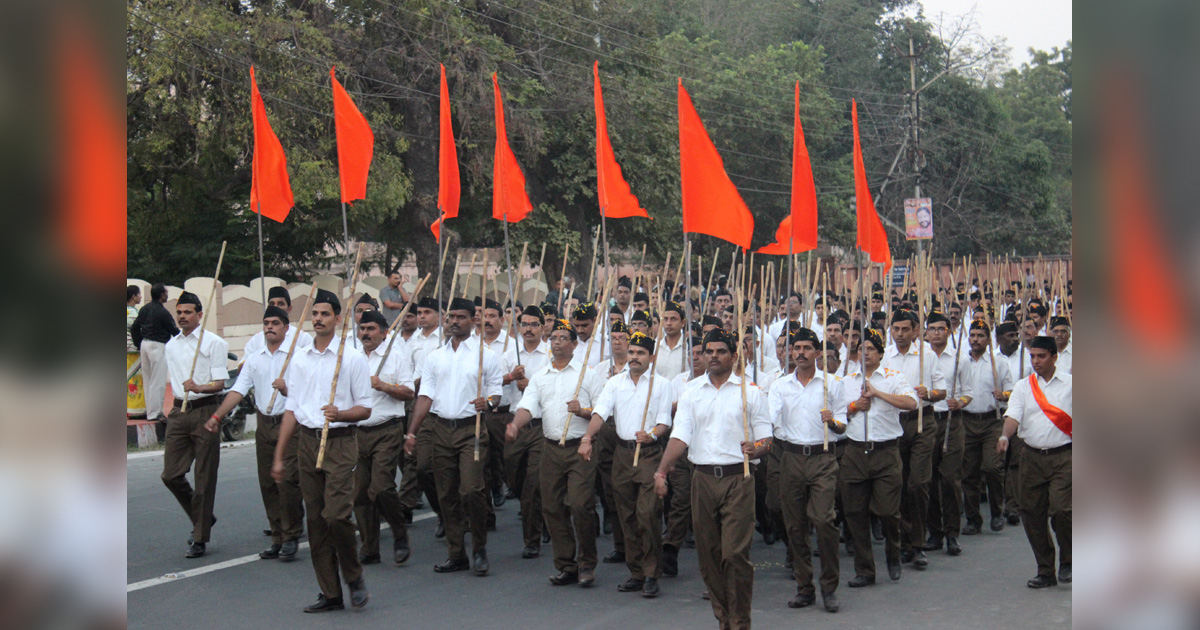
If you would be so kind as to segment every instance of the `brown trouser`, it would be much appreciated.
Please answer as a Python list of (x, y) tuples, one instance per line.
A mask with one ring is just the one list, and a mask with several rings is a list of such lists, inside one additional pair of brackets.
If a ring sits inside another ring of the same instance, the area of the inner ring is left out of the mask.
[(965, 439), (962, 415), (957, 412), (939, 413), (937, 437), (933, 453), (932, 465), (937, 474), (932, 486), (927, 516), (929, 534), (940, 539), (944, 537), (960, 537), (963, 507), (962, 490), (962, 479)]
[(1059, 562), (1064, 565), (1072, 563), (1072, 454), (1070, 448), (1056, 453), (1044, 454), (1039, 450), (1027, 447), (1021, 456), (1020, 477), (1021, 515), (1024, 528), (1037, 562), (1039, 576), (1055, 577), (1055, 545), (1050, 532), (1051, 526), (1058, 544)]
[(449, 559), (456, 560), (466, 559), (465, 536), (468, 526), (472, 535), (473, 554), (486, 550), (487, 539), (484, 470), (487, 461), (489, 438), (486, 426), (481, 424), (479, 441), (480, 453), (479, 461), (474, 460), (475, 430), (474, 418), (460, 419), (458, 428), (453, 428), (435, 414), (430, 414), (427, 421), (431, 426), (431, 447), (432, 465), (449, 551)]
[(399, 493), (402, 506), (410, 513), (415, 510), (420, 495), (424, 493), (432, 511), (441, 516), (441, 507), (438, 501), (436, 485), (432, 470), (432, 437), (431, 421), (425, 421), (416, 434), (416, 443), (413, 454), (409, 456), (402, 454), (402, 476)]
[(667, 511), (666, 520), (666, 529), (663, 539), (664, 544), (671, 546), (677, 551), (682, 547), (692, 523), (691, 488), (692, 467), (687, 458), (686, 448), (678, 459), (673, 469), (668, 473), (667, 478), (669, 489), (668, 500), (665, 507)]
[(898, 564), (900, 560), (900, 506), (903, 483), (899, 450), (896, 445), (877, 447), (868, 453), (863, 447), (847, 442), (840, 466), (840, 473), (846, 522), (853, 539), (856, 575), (868, 578), (875, 578), (875, 566), (870, 528), (870, 516), (874, 515), (880, 520), (886, 543), (885, 556), (889, 563)]
[(277, 483), (270, 475), (281, 424), (280, 416), (266, 416), (258, 413), (258, 421), (255, 437), (256, 458), (259, 486), (271, 531), (272, 542), (277, 544), (285, 541), (298, 539), (301, 535), (304, 512), (300, 489), (296, 450), (298, 441), (297, 433), (293, 433), (291, 443), (285, 448), (283, 460), (285, 479)]
[(938, 425), (931, 407), (924, 409), (922, 432), (917, 432), (918, 419), (916, 411), (901, 415), (903, 434), (898, 445), (902, 468), (902, 492), (900, 508), (901, 522), (901, 547), (905, 550), (913, 548), (920, 549), (926, 542), (927, 517), (933, 466), (933, 453), (937, 443)]
[(403, 418), (395, 418), (388, 426), (368, 427), (358, 427), (357, 433), (358, 447), (358, 463), (355, 470), (355, 491), (354, 512), (362, 541), (361, 550), (362, 555), (379, 555), (380, 515), (390, 524), (396, 545), (405, 544), (408, 538), (406, 517), (397, 491), (395, 480), (402, 445)]
[(633, 466), (634, 449), (622, 443), (617, 446), (613, 463), (613, 491), (616, 509), (624, 536), (626, 553), (626, 563), (633, 579), (661, 578), (662, 561), (662, 501), (656, 493), (654, 476), (662, 457), (662, 448), (659, 444), (642, 445), (637, 467)]
[[(178, 400), (167, 420), (162, 481), (179, 502), (193, 525), (192, 539), (197, 543), (209, 543), (218, 472), (221, 435), (219, 429), (216, 433), (205, 430), (204, 425), (217, 408), (219, 397), (215, 395), (202, 400), (198, 404), (190, 403), (187, 412), (181, 412)], [(186, 476), (195, 462), (194, 478), (196, 483), (194, 490)]]
[[(700, 572), (709, 593), (714, 614), (722, 629), (751, 628), (751, 606), (754, 572), (749, 552), (754, 532), (755, 487), (753, 475), (747, 477), (738, 472), (719, 478), (694, 468), (692, 487), (693, 524)], [(727, 468), (741, 469), (740, 463)]]
[(521, 507), (522, 530), (525, 547), (540, 548), (542, 531), (542, 506), (540, 488), (540, 468), (544, 438), (540, 419), (535, 419), (521, 428), (515, 440), (506, 444), (504, 460), (508, 487), (518, 496)]
[(1023, 440), (1014, 434), (1011, 438), (1006, 454), (1004, 475), (1005, 497), (1004, 514), (1019, 514), (1021, 510), (1019, 474), (1019, 466), (1025, 447)]
[(540, 470), (540, 485), (543, 517), (550, 533), (555, 569), (573, 574), (585, 569), (594, 569), (597, 563), (595, 494), (596, 464), (585, 460), (578, 454), (580, 439), (569, 440), (560, 447), (558, 440), (543, 439)]
[[(489, 441), (488, 458), (485, 469), (485, 492), (500, 487), (505, 483), (505, 453), (506, 449), (505, 436), (507, 425), (513, 418), (513, 414), (506, 411), (502, 413), (496, 412), (487, 412), (482, 416), (488, 430)], [(488, 505), (491, 506), (490, 497), (488, 497)]]
[(613, 421), (609, 420), (604, 422), (596, 434), (593, 441), (594, 451), (593, 457), (596, 461), (597, 469), (596, 481), (605, 517), (612, 526), (614, 550), (623, 554), (625, 550), (625, 540), (613, 498), (612, 475), (613, 459), (618, 438)]
[[(768, 454), (763, 459), (762, 467), (765, 468), (765, 508), (776, 535), (786, 543), (788, 539), (788, 532), (783, 517), (780, 477), (782, 468), (781, 460), (783, 451), (778, 439), (774, 439), (771, 443)], [(792, 549), (788, 547), (789, 557)]]
[(341, 598), (342, 592), (339, 574), (349, 584), (362, 578), (362, 567), (356, 552), (355, 526), (351, 518), (354, 498), (354, 469), (358, 461), (358, 444), (353, 430), (343, 435), (332, 434), (328, 437), (321, 471), (315, 470), (320, 442), (320, 431), (300, 426), (297, 452), (301, 492), (305, 503), (312, 561), (319, 587), (326, 598)]
[(835, 452), (836, 445), (831, 442), (829, 453), (821, 452), (822, 446), (810, 447), (809, 456), (790, 449), (782, 453), (780, 464), (779, 494), (781, 498), (783, 518), (788, 534), (787, 542), (792, 553), (794, 575), (799, 594), (814, 595), (812, 555), (809, 540), (810, 527), (814, 527), (817, 534), (817, 545), (821, 560), (820, 582), (822, 595), (835, 592), (839, 581), (840, 569), (838, 555), (838, 532), (835, 523), (835, 508), (838, 473), (839, 468)]
[(963, 422), (965, 437), (962, 469), (963, 505), (967, 522), (982, 528), (983, 521), (979, 507), (982, 488), (986, 485), (991, 518), (1002, 517), (1004, 490), (1001, 458), (996, 452), (996, 446), (1003, 427), (1003, 419), (997, 420), (993, 414), (986, 414), (981, 418), (969, 413), (964, 413)]

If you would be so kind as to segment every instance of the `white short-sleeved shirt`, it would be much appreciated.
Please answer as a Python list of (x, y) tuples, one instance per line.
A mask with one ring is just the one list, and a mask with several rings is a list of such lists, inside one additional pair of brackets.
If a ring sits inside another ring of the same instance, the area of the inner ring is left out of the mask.
[[(285, 409), (293, 413), (300, 425), (315, 429), (323, 428), (324, 422), (322, 408), (329, 403), (329, 395), (337, 365), (340, 336), (335, 334), (325, 351), (318, 351), (315, 345), (295, 352), (285, 379), (289, 394)], [(347, 343), (344, 350), (333, 403), (340, 411), (360, 406), (371, 409), (373, 402), (370, 375), (366, 357)], [(330, 428), (339, 428), (356, 423), (330, 422)]]
[(423, 329), (418, 328), (407, 341), (414, 375), (419, 377), (422, 371), (424, 360), (428, 354), (440, 346), (442, 338), (440, 327), (435, 327), (431, 333), (426, 335)]
[(579, 384), (578, 401), (582, 407), (591, 407), (604, 383), (594, 370), (587, 370), (581, 383), (579, 379), (582, 362), (573, 358), (562, 370), (556, 369), (551, 361), (532, 377), (517, 408), (527, 410), (533, 418), (541, 418), (543, 434), (548, 439), (559, 440), (566, 428), (568, 440), (583, 437), (589, 421), (567, 411), (567, 404), (574, 399), (576, 385)]
[[(612, 418), (618, 437), (623, 440), (635, 440), (637, 431), (644, 430), (648, 432), (659, 424), (671, 426), (671, 414), (672, 394), (669, 380), (657, 375), (652, 379), (645, 373), (635, 385), (628, 369), (607, 380), (592, 411), (605, 420)], [(649, 389), (653, 381), (653, 393)]]
[[(539, 340), (538, 344), (533, 351), (528, 351), (522, 339), (520, 344), (520, 365), (524, 367), (525, 374), (527, 379), (540, 370), (550, 362), (550, 346), (548, 342)], [(524, 394), (519, 388), (515, 380), (507, 385), (503, 386), (504, 393), (500, 404), (510, 406), (511, 412), (516, 410), (512, 407), (519, 403)], [(503, 358), (503, 365), (505, 374), (510, 373), (517, 367), (517, 346), (511, 343)]]
[(686, 369), (685, 358), (687, 350), (685, 336), (681, 334), (675, 346), (671, 347), (664, 338), (659, 339), (657, 345), (657, 357), (655, 365), (655, 373), (670, 381)]
[[(281, 349), (286, 353), (291, 346), (294, 337), (298, 334), (300, 338), (296, 339), (296, 350), (311, 346), (313, 341), (312, 335), (308, 332), (299, 330), (295, 324), (289, 323), (288, 329), (284, 340), (281, 344)], [(247, 359), (250, 355), (263, 350), (266, 346), (265, 337), (263, 332), (259, 330), (246, 344), (243, 351), (243, 357)]]
[[(1031, 447), (1041, 449), (1052, 448), (1073, 442), (1072, 438), (1058, 428), (1042, 410), (1034, 398), (1028, 377), (1015, 383), (1005, 417), (1014, 419), (1018, 424), (1018, 435)], [(1047, 401), (1067, 414), (1073, 417), (1072, 394), (1072, 375), (1060, 373), (1056, 369), (1055, 373), (1048, 382), (1038, 375), (1034, 375)]]
[[(899, 418), (901, 410), (876, 397), (871, 399), (870, 409), (865, 412), (861, 411), (847, 416), (847, 429), (845, 433), (847, 438), (862, 442), (874, 442), (885, 441), (902, 437), (903, 431)], [(880, 367), (870, 377), (871, 385), (883, 393), (907, 396), (918, 402), (916, 393), (903, 374), (897, 371)], [(837, 404), (844, 408), (861, 396), (864, 375), (860, 372), (855, 372), (842, 380), (842, 400)]]
[[(719, 388), (713, 385), (710, 375), (706, 374), (687, 383), (680, 395), (672, 437), (689, 445), (688, 458), (695, 465), (732, 465), (743, 461), (741, 442), (745, 440), (743, 428), (743, 409), (740, 379), (735, 373)], [(750, 431), (750, 442), (772, 437), (772, 429), (766, 400), (761, 391), (746, 384), (746, 408)]]
[[(942, 353), (938, 354), (934, 351), (938, 361), (940, 370), (943, 375), (946, 385), (947, 398), (952, 394), (957, 397), (965, 395), (975, 396), (964, 376), (961, 364), (965, 361), (966, 347), (962, 355), (948, 342)], [(933, 404), (934, 410), (940, 412), (949, 412), (947, 399), (943, 399)], [(951, 382), (957, 378), (957, 385)], [(956, 356), (958, 367), (956, 372)], [(932, 346), (926, 350), (932, 350)]]
[[(406, 344), (396, 343), (384, 359), (383, 353), (387, 350), (386, 342), (381, 344), (367, 356), (369, 376), (374, 376), (382, 362), (384, 366), (377, 376), (385, 383), (406, 387), (414, 389), (414, 380), (411, 368), (411, 358)], [(382, 391), (372, 389), (372, 412), (369, 418), (358, 423), (359, 426), (373, 426), (397, 417), (403, 417), (405, 413), (404, 401), (399, 400)]]
[[(192, 400), (213, 395), (209, 393), (184, 392), (183, 383), (189, 379), (200, 385), (218, 381), (223, 382), (228, 376), (227, 365), (228, 343), (220, 337), (210, 331), (204, 333), (202, 345), (200, 339), (201, 328), (197, 326), (190, 335), (186, 335), (181, 331), (168, 341), (164, 349), (172, 391), (176, 398), (180, 398), (186, 393), (187, 400)], [(201, 345), (201, 352), (196, 357), (197, 344)], [(195, 364), (193, 371), (193, 359)]]
[[(476, 335), (464, 339), (454, 350), (453, 341), (449, 341), (432, 352), (425, 359), (421, 374), (420, 396), (428, 397), (432, 401), (430, 412), (442, 418), (457, 419), (475, 416), (475, 407), (470, 402), (478, 397), (479, 382), (480, 340)], [(484, 346), (483, 353), (482, 388), (484, 397), (501, 396), (503, 375), (500, 357)]]
[[(271, 385), (279, 375), (287, 358), (287, 346), (281, 343), (273, 354), (264, 344), (256, 353), (247, 354), (231, 391), (236, 392), (245, 397), (252, 389), (255, 393), (256, 412), (265, 415), (279, 415), (285, 410), (286, 398), (282, 393), (277, 393)], [(270, 410), (265, 409), (270, 402), (273, 394), (275, 400)]]
[[(597, 338), (592, 344), (592, 350), (587, 360), (589, 368), (593, 367), (600, 363), (604, 358), (600, 349), (601, 339)], [(587, 348), (591, 338), (589, 336), (589, 340), (584, 340), (580, 338), (577, 343), (573, 356), (582, 363), (587, 352)], [(606, 348), (611, 346), (606, 344)], [(598, 333), (594, 332), (593, 336)]]
[[(768, 396), (768, 404), (775, 436), (788, 442), (805, 445), (823, 444), (825, 437), (825, 424), (820, 417), (826, 399), (836, 421), (846, 424), (846, 407), (837, 403), (842, 400), (841, 381), (817, 369), (807, 385), (802, 385), (794, 372), (778, 380), (772, 388)], [(831, 439), (836, 434), (829, 432)]]
[[(940, 368), (940, 362), (932, 348), (927, 342), (922, 342), (924, 346), (924, 368), (922, 376), (921, 369), (922, 364), (920, 351), (917, 343), (911, 343), (908, 352), (902, 355), (895, 345), (889, 346), (879, 368), (895, 370), (902, 373), (908, 382), (914, 389), (919, 386), (923, 386), (931, 390), (946, 390), (946, 377)], [(918, 404), (926, 404), (924, 400)]]
[(627, 359), (619, 368), (614, 366), (614, 359), (608, 358), (592, 367), (591, 369), (595, 371), (600, 379), (606, 382), (619, 374), (623, 373), (628, 371), (628, 364)]
[(998, 388), (993, 380), (992, 361), (985, 349), (978, 359), (973, 359), (969, 353), (962, 357), (959, 368), (965, 386), (973, 400), (964, 409), (972, 413), (987, 413), (996, 409), (997, 403), (993, 395), (993, 390), (1008, 391), (1014, 387), (1014, 379), (1006, 357), (994, 350), (995, 366), (995, 377), (999, 382)]

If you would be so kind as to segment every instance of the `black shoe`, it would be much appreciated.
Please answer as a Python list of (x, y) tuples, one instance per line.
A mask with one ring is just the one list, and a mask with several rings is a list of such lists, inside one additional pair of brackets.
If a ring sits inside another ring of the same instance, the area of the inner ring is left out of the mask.
[(485, 576), (489, 573), (490, 566), (487, 558), (486, 551), (479, 551), (474, 554), (473, 572), (477, 576)]
[(642, 596), (646, 598), (656, 598), (659, 593), (659, 588), (657, 578), (647, 578), (645, 580), (642, 589)]
[(901, 551), (900, 558), (900, 563), (911, 563), (915, 556), (915, 550), (911, 548)]
[(662, 575), (669, 577), (676, 577), (678, 574), (678, 550), (672, 545), (664, 545), (662, 556)]
[(1057, 580), (1052, 576), (1047, 576), (1039, 575), (1027, 582), (1027, 587), (1034, 589), (1040, 589), (1058, 585), (1057, 584)]
[(1072, 580), (1072, 567), (1070, 563), (1067, 563), (1060, 566), (1058, 577), (1058, 581), (1065, 584), (1070, 584)]
[(413, 514), (412, 510), (404, 509), (402, 514), (406, 525), (413, 525)]
[(645, 580), (631, 577), (624, 582), (618, 585), (617, 588), (619, 592), (637, 592), (642, 590)]
[(434, 533), (435, 539), (441, 539), (445, 538), (446, 533), (444, 523), (440, 518)]
[(497, 508), (503, 506), (507, 498), (502, 486), (491, 489), (492, 502), (493, 506)]
[(517, 499), (516, 493), (510, 488), (506, 488), (504, 495), (505, 499), (508, 500)]
[(709, 592), (707, 589), (702, 592), (701, 597), (702, 599), (706, 600), (706, 601), (711, 599), (711, 597)]
[[(980, 525), (972, 522), (968, 522), (961, 530), (961, 534), (968, 536), (972, 535), (976, 535), (980, 533)], [(993, 519), (992, 522), (994, 531), (999, 531), (994, 529), (996, 519)]]
[(769, 546), (774, 544), (776, 541), (776, 536), (773, 530), (769, 529), (763, 532), (763, 539), (765, 544)]
[(595, 583), (595, 572), (594, 568), (588, 568), (580, 570), (579, 574), (579, 583), (581, 587), (592, 587)]
[(855, 577), (849, 580), (847, 584), (849, 587), (856, 588), (875, 584), (875, 578), (856, 575)]
[(901, 578), (902, 572), (902, 567), (901, 563), (892, 563), (888, 562), (888, 570), (889, 578), (893, 581), (897, 581)]
[(840, 605), (835, 594), (833, 593), (823, 593), (822, 596), (824, 609), (830, 613), (836, 613), (840, 609)]
[(278, 543), (274, 543), (267, 549), (259, 553), (259, 557), (262, 559), (275, 559), (279, 558), (282, 545)]
[(550, 535), (547, 529), (543, 529), (542, 533), (541, 538), (543, 544), (548, 544), (550, 541)]
[(871, 521), (871, 532), (872, 536), (875, 541), (883, 541), (884, 539), (881, 523), (878, 521)]
[(687, 535), (683, 544), (683, 548), (688, 548), (690, 549), (695, 548), (695, 542), (694, 533), (690, 530)]
[(574, 584), (579, 581), (578, 574), (572, 572), (562, 571), (557, 574), (549, 578), (549, 581), (552, 585), (559, 586)]
[(380, 554), (361, 554), (359, 558), (361, 565), (379, 564), (381, 562), (381, 558)]
[(191, 542), (185, 555), (186, 558), (197, 558), (206, 554), (206, 543), (201, 543)]
[(490, 514), (486, 519), (486, 527), (487, 531), (492, 532), (496, 531), (497, 524), (494, 514)]
[(444, 562), (434, 566), (434, 571), (440, 573), (447, 573), (467, 570), (471, 568), (470, 562), (465, 558), (459, 559), (448, 559)]
[(398, 539), (394, 541), (394, 551), (393, 560), (396, 565), (402, 565), (408, 560), (411, 554), (410, 548), (406, 540), (400, 540)]
[(272, 531), (271, 529), (263, 529), (262, 532), (264, 536), (271, 536), (273, 532)]
[(362, 608), (369, 602), (369, 595), (364, 578), (360, 577), (357, 581), (348, 584), (350, 591), (350, 595), (351, 605), (355, 608)]
[(998, 532), (1003, 530), (1005, 524), (1005, 520), (1001, 517), (995, 517), (991, 519), (990, 523), (991, 531)]
[(792, 599), (787, 602), (787, 606), (790, 608), (802, 608), (807, 607), (815, 603), (815, 595), (811, 593), (797, 593)]
[(625, 563), (625, 553), (615, 550), (602, 558), (602, 562), (612, 564), (621, 563)]
[(526, 546), (522, 552), (521, 557), (524, 559), (531, 559), (536, 558), (540, 556), (540, 549), (535, 546)]
[(331, 598), (326, 598), (323, 594), (319, 594), (316, 602), (303, 608), (304, 613), (319, 613), (340, 610), (344, 610), (344, 604), (341, 597)]
[(1018, 512), (1013, 512), (1008, 514), (1007, 519), (1009, 525), (1015, 526), (1020, 524), (1020, 516)]
[(424, 501), (418, 498), (414, 505), (414, 510), (418, 510), (422, 509), (426, 506), (425, 505)]
[(927, 556), (923, 550), (916, 550), (912, 562), (915, 569), (922, 570), (926, 569), (929, 563)]
[(943, 539), (934, 535), (930, 535), (925, 544), (923, 550), (930, 551), (940, 550), (943, 546)]
[(287, 561), (294, 559), (298, 550), (298, 541), (294, 539), (292, 540), (284, 541), (281, 546), (280, 553), (280, 559)]
[(951, 537), (947, 537), (947, 553), (952, 556), (957, 556), (962, 553), (962, 549), (957, 540), (957, 538)]

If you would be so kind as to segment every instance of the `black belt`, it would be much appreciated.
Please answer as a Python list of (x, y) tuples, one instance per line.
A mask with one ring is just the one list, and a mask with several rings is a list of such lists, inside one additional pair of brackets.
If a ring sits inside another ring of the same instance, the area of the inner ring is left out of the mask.
[(793, 443), (783, 440), (777, 439), (773, 441), (778, 444), (785, 452), (807, 456), (812, 456), (826, 454), (833, 454), (836, 443), (830, 440), (828, 452), (822, 444), (806, 445)]
[(532, 427), (536, 428), (541, 427), (543, 422), (541, 418), (532, 418), (527, 425), (528, 427)]
[[(636, 450), (638, 444), (637, 440), (624, 440), (618, 438), (617, 445), (624, 447), (630, 450)], [(642, 444), (643, 453), (648, 449), (660, 447), (659, 443)]]
[(983, 412), (968, 412), (970, 411), (962, 411), (963, 416), (976, 419), (990, 419), (994, 420), (998, 418), (995, 417), (995, 411)]
[(1043, 455), (1050, 455), (1072, 450), (1073, 442), (1055, 447), (1045, 449), (1032, 447), (1028, 445), (1028, 443), (1025, 444), (1025, 451), (1031, 451)]
[(439, 416), (431, 414), (431, 417), (440, 424), (450, 429), (455, 430), (469, 426), (474, 426), (475, 418), (470, 416), (462, 418), (456, 419), (443, 418)]
[[(328, 431), (328, 438), (353, 437), (355, 433), (356, 426), (345, 426), (347, 427), (330, 428)], [(316, 429), (302, 425), (300, 425), (301, 430), (306, 434), (312, 437), (320, 438), (322, 429)]]
[[(561, 446), (565, 448), (567, 447), (576, 448), (582, 443), (582, 438), (576, 438), (567, 440)], [(547, 438), (545, 438), (547, 443), (554, 446), (559, 446), (560, 444), (558, 439)]]
[[(913, 421), (918, 419), (918, 414), (919, 410), (900, 412), (900, 420), (905, 421)], [(925, 405), (924, 407), (926, 416), (933, 412), (933, 405)]]
[(259, 413), (257, 416), (257, 421), (259, 425), (276, 424), (282, 421), (283, 414), (271, 415)]
[(866, 452), (870, 452), (891, 447), (898, 445), (898, 439), (894, 439), (883, 441), (863, 442), (848, 438), (846, 441), (851, 445), (855, 447), (864, 449)]
[[(203, 406), (217, 404), (219, 396), (215, 394), (199, 397), (194, 399), (188, 400), (188, 407), (193, 409)], [(183, 399), (177, 397), (174, 399), (176, 406), (182, 407), (184, 399)]]
[(389, 419), (381, 423), (373, 425), (358, 425), (359, 430), (367, 432), (372, 432), (393, 426), (403, 419), (403, 416), (394, 416)]
[[(744, 463), (737, 464), (719, 465), (696, 464), (692, 466), (695, 471), (715, 477), (719, 479), (727, 476), (744, 475)], [(751, 475), (756, 471), (757, 467), (754, 463), (749, 465)]]

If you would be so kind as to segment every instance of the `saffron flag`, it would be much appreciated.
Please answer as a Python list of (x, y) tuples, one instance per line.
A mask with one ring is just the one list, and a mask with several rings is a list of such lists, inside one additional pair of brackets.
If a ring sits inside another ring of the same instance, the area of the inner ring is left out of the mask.
[(723, 162), (702, 123), (680, 78), (678, 84), (678, 104), (683, 222), (683, 233), (702, 233), (726, 240), (745, 249), (750, 247), (753, 234), (754, 218), (724, 169)]
[(866, 177), (859, 132), (856, 100), (852, 100), (853, 150), (853, 163), (855, 183), (855, 196), (857, 212), (857, 246), (868, 255), (871, 261), (885, 265), (885, 273), (891, 269), (892, 259), (885, 231), (875, 208)]
[(775, 242), (756, 250), (756, 253), (760, 253), (770, 255), (788, 255), (800, 250), (794, 249), (794, 243), (788, 243), (791, 237), (793, 217), (789, 214), (783, 218), (775, 234)]
[(799, 84), (797, 80), (795, 88), (791, 213), (782, 220), (776, 233), (775, 242), (757, 250), (758, 254), (783, 255), (808, 251), (816, 248), (818, 243), (817, 218), (817, 200), (810, 159), (804, 138), (799, 111)]
[(444, 65), (440, 64), (441, 72), (440, 103), (439, 166), (438, 210), (441, 216), (430, 226), (436, 240), (440, 243), (440, 228), (445, 219), (457, 217), (460, 203), (461, 188), (456, 149), (452, 128), (448, 90)]
[(504, 120), (502, 98), (496, 74), (493, 73), (496, 139), (495, 143), (493, 177), (493, 218), (500, 220), (506, 220), (511, 223), (519, 222), (533, 209), (525, 190), (525, 178), (508, 143)]
[(601, 212), (608, 218), (624, 218), (637, 216), (650, 218), (647, 211), (641, 207), (637, 197), (631, 193), (630, 187), (623, 177), (621, 169), (617, 161), (609, 138), (598, 69), (598, 60), (593, 67), (594, 79), (594, 104), (596, 120), (596, 154), (598, 199)]
[(373, 154), (373, 134), (367, 121), (355, 105), (347, 92), (336, 78), (335, 72), (336, 68), (332, 68), (330, 74), (332, 87), (341, 195), (342, 202), (349, 203), (359, 199), (365, 199), (368, 173)]
[(252, 114), (254, 143), (252, 165), (251, 209), (267, 218), (280, 222), (285, 220), (294, 204), (293, 196), (287, 172), (285, 156), (281, 144), (271, 128), (265, 112), (265, 106), (257, 86), (253, 67), (251, 66)]

